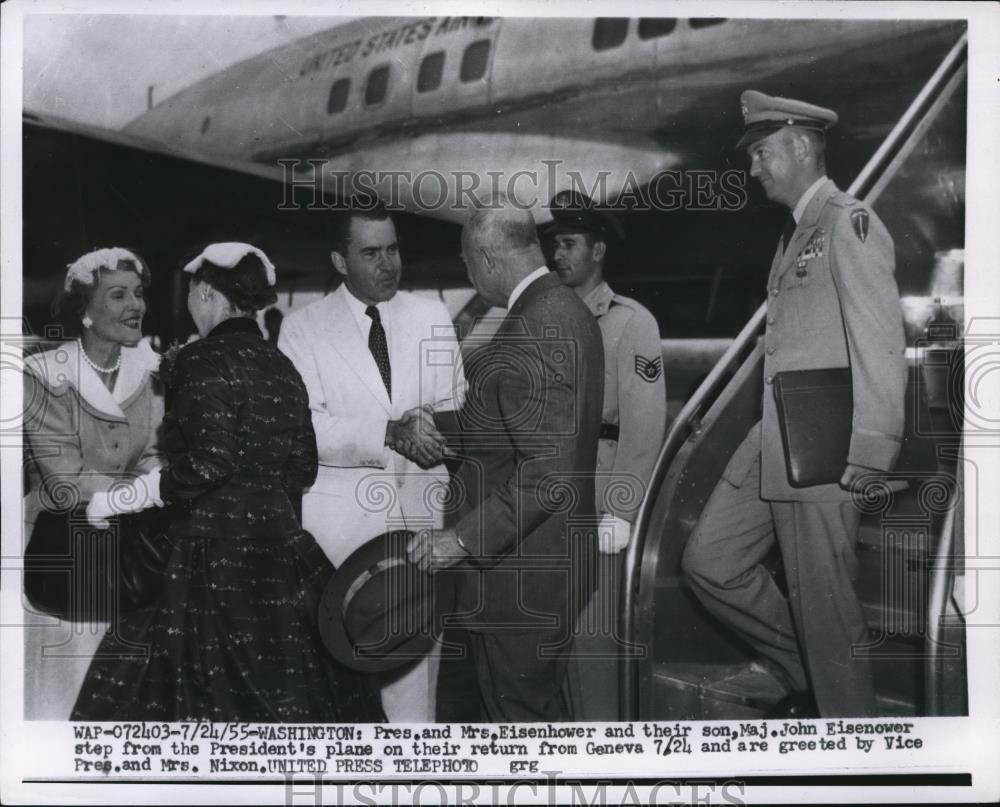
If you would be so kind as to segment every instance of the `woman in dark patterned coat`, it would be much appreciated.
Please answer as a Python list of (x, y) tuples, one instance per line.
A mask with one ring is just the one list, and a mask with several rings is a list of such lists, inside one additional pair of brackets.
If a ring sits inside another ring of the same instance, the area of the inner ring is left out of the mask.
[(322, 647), (317, 624), (317, 604), (332, 567), (310, 534), (302, 530), (292, 502), (316, 477), (317, 455), (306, 390), (291, 362), (262, 337), (252, 314), (274, 301), (274, 269), (267, 257), (253, 246), (214, 243), (184, 269), (192, 274), (187, 304), (201, 339), (181, 349), (166, 377), (168, 395), (163, 440), (168, 465), (161, 475), (159, 497), (174, 511), (167, 532), (171, 547), (162, 594), (154, 606), (125, 616), (118, 640), (106, 638), (107, 649), (120, 648), (120, 639), (149, 646), (148, 658), (103, 658), (99, 650), (76, 703), (73, 720), (173, 720), (311, 722), (375, 722), (383, 719), (377, 691), (359, 674), (339, 666)]

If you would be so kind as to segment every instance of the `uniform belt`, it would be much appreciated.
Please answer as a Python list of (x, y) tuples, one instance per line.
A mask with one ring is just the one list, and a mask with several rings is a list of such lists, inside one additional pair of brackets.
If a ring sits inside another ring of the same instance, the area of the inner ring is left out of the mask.
[(600, 426), (600, 431), (599, 435), (600, 439), (618, 441), (620, 432), (619, 425), (602, 422)]

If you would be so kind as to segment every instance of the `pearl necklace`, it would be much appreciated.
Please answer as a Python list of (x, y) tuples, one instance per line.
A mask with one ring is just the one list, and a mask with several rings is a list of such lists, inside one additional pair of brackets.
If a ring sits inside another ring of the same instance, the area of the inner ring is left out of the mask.
[(77, 338), (81, 354), (85, 362), (95, 371), (102, 374), (110, 374), (115, 372), (120, 368), (121, 362), (121, 354), (120, 350), (117, 359), (112, 366), (106, 368), (98, 365), (90, 359), (83, 347), (82, 340)]

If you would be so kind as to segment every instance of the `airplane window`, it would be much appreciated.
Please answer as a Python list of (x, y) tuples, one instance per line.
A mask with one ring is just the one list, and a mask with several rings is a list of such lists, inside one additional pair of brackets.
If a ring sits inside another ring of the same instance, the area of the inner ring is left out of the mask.
[(592, 45), (595, 50), (599, 51), (618, 47), (623, 43), (627, 35), (629, 19), (625, 18), (596, 18), (592, 38)]
[(384, 101), (387, 92), (390, 69), (389, 65), (382, 65), (372, 70), (369, 75), (365, 91), (365, 104), (369, 106), (378, 104)]
[(677, 18), (640, 18), (638, 25), (638, 35), (640, 39), (645, 40), (666, 36), (675, 30), (677, 23)]
[(724, 22), (728, 21), (728, 18), (691, 18), (689, 21), (689, 26), (693, 29), (703, 28), (724, 23)]
[(441, 83), (445, 58), (445, 52), (442, 50), (427, 55), (421, 62), (418, 74), (417, 83), (417, 91), (420, 93), (431, 91), (438, 88)]
[(201, 133), (204, 134), (208, 131), (211, 121), (211, 116), (206, 116), (203, 120), (201, 126)]
[(460, 81), (465, 82), (471, 82), (482, 78), (486, 73), (488, 59), (490, 47), (490, 40), (479, 40), (468, 45), (464, 51), (460, 71)]
[(344, 110), (347, 104), (350, 82), (350, 78), (341, 78), (334, 82), (331, 88), (328, 100), (327, 110), (328, 114), (335, 114)]

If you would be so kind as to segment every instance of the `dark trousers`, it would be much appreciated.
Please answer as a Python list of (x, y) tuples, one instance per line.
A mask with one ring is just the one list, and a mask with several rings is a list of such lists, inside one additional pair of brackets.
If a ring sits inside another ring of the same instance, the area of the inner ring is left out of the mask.
[[(546, 646), (552, 644), (553, 636), (547, 631), (510, 632), (505, 630), (479, 631), (449, 630), (444, 637), (445, 643), (438, 682), (437, 719), (442, 722), (512, 722), (567, 721), (573, 719), (564, 694), (567, 650), (552, 656)], [(465, 656), (455, 656), (453, 650), (464, 647)]]
[(448, 723), (471, 723), (484, 721), (475, 664), (472, 657), (472, 634), (464, 628), (447, 628), (443, 634), (441, 660), (437, 682), (436, 709), (436, 721)]
[(620, 680), (620, 659), (629, 654), (630, 647), (619, 635), (620, 598), (624, 580), (624, 552), (616, 554), (600, 554), (596, 559), (597, 587), (577, 618), (572, 650), (568, 660), (567, 678), (570, 707), (576, 719), (586, 721), (617, 721), (621, 719), (619, 704)]
[[(872, 669), (868, 660), (854, 657), (853, 650), (867, 641), (867, 622), (855, 588), (857, 573), (856, 545), (860, 521), (859, 511), (849, 502), (767, 502), (760, 498), (760, 458), (737, 485), (726, 472), (712, 493), (690, 539), (683, 558), (683, 567), (697, 597), (708, 609), (783, 671), (791, 688), (801, 690), (811, 688), (822, 716), (869, 716), (877, 714)], [(789, 588), (787, 600), (761, 562), (777, 540)]]

